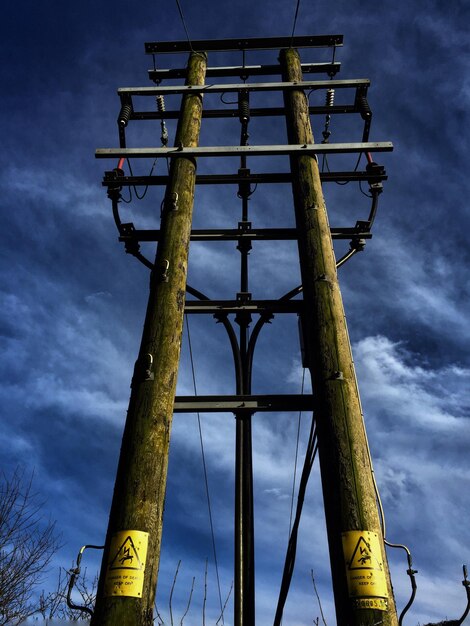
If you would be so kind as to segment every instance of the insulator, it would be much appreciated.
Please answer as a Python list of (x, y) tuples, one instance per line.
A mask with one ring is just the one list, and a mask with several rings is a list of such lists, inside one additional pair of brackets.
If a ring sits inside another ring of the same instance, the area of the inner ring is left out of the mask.
[(368, 103), (367, 99), (365, 95), (361, 94), (362, 95), (358, 95), (357, 102), (360, 113), (363, 120), (369, 119), (372, 115), (372, 112)]
[(250, 118), (249, 94), (249, 90), (240, 90), (238, 93), (238, 109), (240, 122), (247, 122)]
[(326, 95), (325, 105), (329, 107), (331, 107), (334, 105), (335, 91), (333, 88), (331, 88), (327, 90)]
[(160, 94), (156, 96), (156, 102), (158, 110), (161, 113), (165, 112), (165, 105), (164, 96)]
[(123, 127), (126, 127), (132, 113), (132, 105), (128, 103), (122, 105), (118, 118), (118, 124)]

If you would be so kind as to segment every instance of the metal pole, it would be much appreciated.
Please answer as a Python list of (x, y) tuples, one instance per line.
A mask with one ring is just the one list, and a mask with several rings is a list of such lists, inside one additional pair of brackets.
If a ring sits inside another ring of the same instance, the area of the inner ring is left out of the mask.
[[(159, 563), (170, 436), (182, 333), (188, 257), (194, 195), (196, 167), (194, 159), (183, 156), (173, 161), (162, 214), (161, 233), (154, 268), (151, 274), (149, 299), (140, 349), (131, 385), (132, 389), (120, 456), (98, 589), (95, 611), (91, 621), (92, 626), (149, 626), (153, 624), (154, 601)], [(197, 146), (202, 114), (202, 95), (189, 93), (183, 97), (175, 144), (190, 147)], [(205, 79), (206, 55), (193, 52), (188, 61), (187, 84), (202, 85)]]
[[(381, 529), (368, 446), (340, 290), (338, 284), (334, 254), (317, 161), (314, 155), (291, 156), (294, 202), (299, 241), (299, 254), (307, 315), (302, 320), (314, 393), (322, 482), (337, 619), (338, 626), (371, 626), (375, 624), (394, 626), (398, 624)], [(284, 92), (289, 143), (310, 144), (314, 142), (310, 122), (307, 99), (302, 89)], [(281, 50), (280, 62), (284, 81), (303, 81), (299, 55), (295, 49)]]
[[(252, 413), (236, 412), (235, 479), (235, 573), (234, 618), (235, 626), (254, 626), (255, 620), (254, 536), (253, 487), (252, 449)], [(237, 394), (251, 394), (251, 378), (249, 374), (247, 353), (248, 347), (248, 330), (252, 319), (250, 313), (239, 312), (235, 319), (240, 328), (239, 343), (242, 371), (237, 387)], [(251, 249), (251, 241), (240, 239), (237, 247), (241, 256), (240, 283), (240, 298), (248, 295), (249, 284), (248, 277), (248, 256)], [(239, 195), (242, 201), (242, 226), (248, 222), (249, 183), (240, 183), (239, 188)], [(248, 119), (241, 119), (242, 124), (241, 137), (241, 145), (246, 145), (248, 138), (247, 129)], [(246, 170), (247, 163), (246, 156), (242, 154), (240, 165), (242, 171)]]

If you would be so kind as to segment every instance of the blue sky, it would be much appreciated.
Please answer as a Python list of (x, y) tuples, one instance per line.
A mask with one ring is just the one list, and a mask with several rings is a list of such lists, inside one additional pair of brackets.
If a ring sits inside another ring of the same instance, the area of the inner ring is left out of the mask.
[[(118, 87), (147, 85), (151, 59), (144, 55), (144, 41), (185, 39), (175, 2), (95, 2), (39, 4), (20, 0), (4, 9), (2, 17), (2, 95), (4, 112), (0, 171), (3, 235), (0, 272), (2, 357), (0, 454), (2, 470), (11, 471), (19, 462), (36, 473), (36, 486), (65, 541), (54, 566), (69, 566), (81, 544), (100, 542), (104, 539), (134, 360), (137, 354), (148, 289), (148, 270), (121, 250), (101, 176), (113, 164), (94, 160), (94, 148), (117, 146)], [(467, 174), (469, 78), (468, 3), (425, 1), (413, 2), (301, 2), (296, 34), (343, 33), (340, 78), (371, 78), (369, 101), (374, 113), (371, 141), (394, 141), (395, 152), (379, 158), (389, 172), (371, 242), (339, 272), (374, 463), (386, 514), (389, 541), (408, 544), (418, 573), (418, 596), (404, 623), (411, 625), (461, 616), (465, 604), (461, 566), (469, 560), (469, 314)], [(195, 415), (177, 415), (174, 420), (158, 598), (162, 615), (168, 615), (168, 592), (178, 560), (183, 560), (174, 601), (175, 613), (181, 615), (193, 577), (197, 577), (192, 610), (184, 623), (200, 624), (205, 560), (210, 559), (208, 615), (216, 622), (217, 600)], [(257, 414), (254, 419), (254, 450), (258, 624), (269, 624), (273, 617), (288, 530), (296, 422), (290, 415)], [(285, 615), (288, 626), (310, 624), (319, 613), (309, 575), (313, 568), (328, 623), (334, 622), (318, 464), (314, 467), (301, 525), (297, 566)], [(192, 39), (290, 35), (296, 3), (279, 0), (268, 2), (181, 2)], [(203, 424), (223, 595), (232, 582), (233, 454), (234, 422), (230, 415), (204, 415)], [(260, 338), (253, 389), (258, 392), (299, 393), (302, 378), (295, 321), (276, 318)], [(224, 331), (211, 320), (190, 319), (199, 393), (233, 393), (232, 366)], [(278, 297), (299, 283), (295, 245), (288, 243), (272, 246), (258, 242), (252, 253), (251, 287), (255, 298)], [(190, 260), (190, 284), (213, 296), (232, 298), (240, 288), (232, 274), (238, 260), (233, 244), (193, 244)], [(194, 220), (199, 227), (236, 226), (240, 208), (233, 189), (198, 189)], [(289, 187), (259, 187), (250, 202), (254, 226), (290, 226), (293, 219)], [(331, 225), (351, 225), (367, 216), (369, 202), (354, 185), (325, 189)], [(406, 604), (410, 589), (402, 552), (389, 554), (398, 608)], [(156, 224), (161, 199), (156, 191), (128, 212), (137, 225)], [(284, 122), (252, 124), (251, 144), (284, 141)], [(203, 130), (205, 145), (238, 141), (238, 127), (234, 124)], [(181, 395), (193, 393), (186, 338), (178, 384)], [(139, 136), (136, 122), (132, 145), (160, 144), (157, 125)], [(333, 118), (331, 141), (341, 141), (343, 126)], [(315, 119), (314, 132), (320, 139), (324, 119)], [(309, 416), (304, 415), (302, 443), (305, 447)], [(225, 624), (232, 624), (230, 601)]]

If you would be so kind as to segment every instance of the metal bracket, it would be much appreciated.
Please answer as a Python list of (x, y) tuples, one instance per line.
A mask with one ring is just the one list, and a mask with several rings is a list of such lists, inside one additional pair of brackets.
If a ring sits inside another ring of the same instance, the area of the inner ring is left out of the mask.
[(179, 196), (177, 192), (172, 192), (166, 194), (163, 200), (161, 210), (161, 217), (164, 212), (173, 212), (178, 210), (178, 204)]
[(153, 354), (147, 353), (138, 358), (135, 364), (133, 378), (132, 376), (131, 387), (133, 387), (135, 383), (139, 383), (154, 380), (153, 363)]
[(158, 271), (157, 278), (159, 282), (168, 282), (169, 280), (169, 276), (168, 272), (170, 265), (169, 260), (165, 259), (159, 264), (158, 269)]
[(120, 234), (119, 241), (124, 243), (126, 253), (133, 255), (138, 254), (140, 250), (140, 246), (138, 238), (136, 236), (136, 230), (133, 223), (131, 222), (129, 223), (121, 223), (119, 230)]

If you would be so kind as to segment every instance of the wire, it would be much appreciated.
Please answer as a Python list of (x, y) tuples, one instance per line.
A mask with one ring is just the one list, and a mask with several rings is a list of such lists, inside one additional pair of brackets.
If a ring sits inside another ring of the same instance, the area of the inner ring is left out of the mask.
[[(223, 616), (224, 608), (222, 604), (222, 600), (220, 582), (217, 556), (214, 530), (213, 525), (212, 512), (206, 464), (202, 431), (201, 421), (199, 412), (197, 412), (198, 427), (200, 440), (203, 469), (208, 508), (210, 526), (212, 543), (218, 590), (219, 600), (221, 610), (222, 624), (224, 624), (224, 620)], [(188, 316), (185, 314), (185, 318), (187, 333), (190, 358), (193, 384), (195, 396), (197, 396), (197, 390), (195, 372), (193, 355)]]
[[(292, 520), (295, 488), (296, 482), (297, 465), (299, 444), (300, 432), (301, 421), (302, 411), (299, 411), (297, 428), (296, 445), (294, 467), (293, 480), (291, 496), (290, 518), (289, 525), (289, 538), (291, 533), (292, 525)], [(304, 392), (305, 368), (303, 368), (303, 371), (301, 387), (301, 396)]]
[(280, 626), (282, 619), (283, 611), (288, 594), (294, 570), (296, 555), (298, 532), (302, 511), (306, 490), (309, 478), (318, 449), (315, 417), (313, 414), (307, 448), (299, 486), (296, 513), (289, 540), (286, 556), (276, 612), (273, 624), (276, 626)]
[[(144, 199), (149, 187), (149, 185), (146, 185), (144, 192), (140, 196), (135, 185), (132, 185), (135, 194), (137, 198), (137, 199), (141, 200)], [(157, 159), (155, 159), (148, 175), (149, 177), (152, 175), (156, 165), (157, 161)], [(133, 176), (133, 173), (130, 161), (131, 160), (127, 159), (130, 174)], [(131, 201), (132, 197), (131, 195), (130, 198), (129, 202)]]
[(236, 101), (228, 101), (224, 100), (223, 96), (224, 96), (226, 92), (223, 92), (220, 96), (220, 100), (225, 104), (238, 104), (238, 102)]
[(294, 19), (291, 38), (291, 43), (290, 47), (292, 48), (293, 41), (294, 37), (295, 29), (298, 15), (300, 4), (300, 0), (297, 0), (297, 2)]
[(176, 2), (180, 16), (184, 30), (185, 30), (186, 35), (191, 51), (194, 52), (187, 27), (181, 5), (180, 4), (179, 0), (176, 0)]
[(362, 184), (360, 180), (359, 183), (359, 188), (362, 194), (369, 198), (373, 198), (373, 195), (371, 195), (366, 192), (362, 189)]

